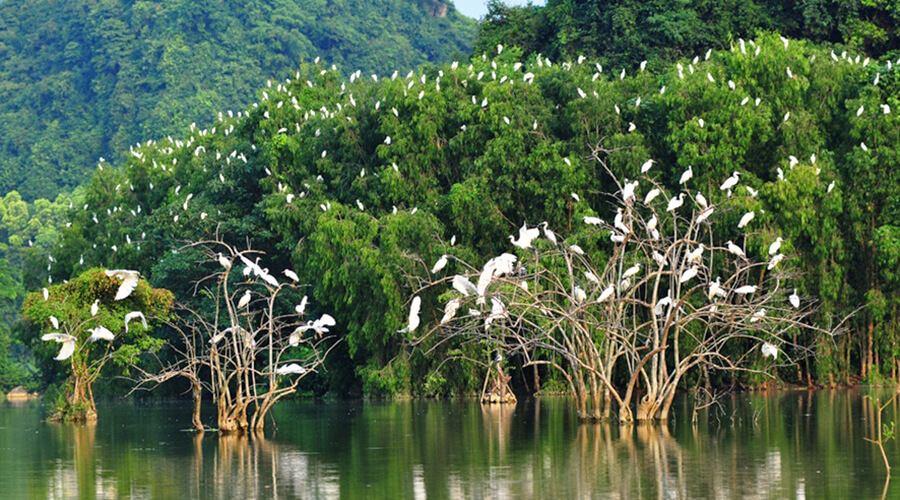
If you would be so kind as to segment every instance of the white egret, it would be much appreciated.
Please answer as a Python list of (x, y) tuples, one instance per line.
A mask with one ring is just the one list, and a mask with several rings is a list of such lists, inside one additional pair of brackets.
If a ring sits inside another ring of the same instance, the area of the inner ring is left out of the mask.
[(571, 250), (578, 255), (584, 255), (585, 253), (583, 249), (577, 244), (573, 244), (569, 246), (570, 251)]
[(519, 230), (518, 240), (512, 235), (508, 236), (512, 244), (522, 249), (526, 249), (531, 247), (531, 242), (539, 236), (540, 232), (539, 228), (528, 228), (524, 222), (523, 225)]
[(770, 245), (768, 249), (768, 253), (769, 255), (773, 255), (777, 253), (780, 248), (783, 241), (783, 238), (779, 237), (777, 237), (775, 241), (771, 244)]
[(793, 308), (799, 308), (800, 306), (800, 298), (797, 292), (796, 287), (788, 299)]
[(291, 364), (284, 365), (277, 368), (275, 372), (280, 375), (295, 374), (302, 374), (307, 373), (308, 369), (299, 365), (295, 363), (289, 363)]
[(239, 309), (241, 309), (249, 305), (251, 298), (251, 294), (250, 290), (246, 290), (239, 300), (237, 307)]
[(644, 202), (644, 203), (649, 205), (650, 202), (654, 199), (661, 193), (660, 189), (656, 188), (653, 188), (655, 189), (650, 190), (645, 197)]
[(679, 180), (679, 184), (682, 185), (684, 184), (688, 181), (693, 177), (693, 173), (692, 166), (689, 165), (688, 169), (683, 172)]
[(54, 329), (59, 329), (59, 323), (58, 319), (54, 316), (50, 315), (52, 316), (49, 316), (49, 319)]
[(548, 221), (543, 221), (540, 226), (542, 226), (545, 235), (548, 240), (555, 246), (559, 243), (554, 232), (548, 228)]
[(584, 271), (584, 274), (587, 279), (596, 285), (600, 285), (599, 279), (597, 277), (593, 272), (588, 271)]
[(745, 257), (745, 253), (740, 247), (736, 245), (730, 240), (726, 242), (727, 250), (731, 253), (737, 256), (741, 257)]
[(750, 212), (745, 213), (740, 220), (738, 226), (738, 228), (743, 228), (747, 226), (753, 219), (755, 217), (755, 213), (754, 211), (750, 211)]
[(473, 295), (477, 294), (477, 289), (466, 277), (459, 275), (455, 275), (452, 282), (454, 288), (465, 296)]
[(620, 231), (626, 234), (630, 233), (630, 228), (624, 224), (623, 220), (624, 218), (624, 214), (620, 206), (619, 207), (616, 214), (614, 218), (614, 227)]
[(653, 232), (656, 228), (658, 223), (658, 219), (656, 214), (654, 213), (651, 218), (647, 223), (646, 226), (649, 231)]
[(306, 324), (296, 328), (289, 337), (289, 343), (291, 346), (295, 346), (299, 345), (303, 332), (312, 329), (318, 337), (329, 331), (329, 326), (335, 326), (336, 322), (332, 316), (325, 314), (315, 321), (308, 321)]
[(652, 159), (648, 159), (641, 167), (641, 173), (643, 174), (649, 171), (654, 163), (656, 161)]
[(408, 322), (407, 326), (401, 329), (396, 333), (409, 333), (414, 331), (418, 326), (420, 322), (419, 313), (421, 305), (421, 299), (419, 296), (415, 296), (412, 301), (408, 318)]
[(690, 280), (695, 277), (698, 273), (698, 269), (695, 265), (683, 272), (679, 279), (679, 284), (682, 284)]
[(749, 322), (751, 323), (755, 323), (759, 321), (763, 318), (764, 318), (766, 314), (766, 310), (763, 308), (754, 313), (750, 318)]
[(656, 316), (661, 316), (663, 313), (663, 307), (671, 307), (673, 300), (671, 296), (666, 296), (658, 301), (654, 308), (654, 312)]
[(434, 274), (440, 271), (447, 265), (448, 261), (448, 256), (444, 253), (435, 263), (432, 269), (431, 268), (431, 273)]
[(685, 195), (682, 191), (678, 197), (674, 197), (669, 200), (667, 207), (667, 212), (672, 212), (682, 206), (684, 202), (683, 200)]
[(695, 197), (695, 200), (697, 204), (700, 208), (704, 210), (708, 208), (708, 202), (706, 199), (701, 193), (697, 193)]
[(778, 354), (778, 350), (772, 343), (764, 342), (761, 348), (761, 352), (762, 352), (765, 358), (770, 356), (774, 359), (777, 359)]
[(299, 281), (299, 277), (293, 270), (289, 269), (285, 269), (284, 271), (283, 269), (283, 274), (293, 281), (293, 282), (297, 282)]
[(230, 270), (232, 266), (231, 260), (225, 257), (223, 254), (219, 253), (217, 257), (218, 261), (221, 266), (227, 270)]
[(92, 316), (96, 316), (98, 314), (99, 310), (99, 299), (95, 299), (95, 300), (91, 306), (90, 310)]
[(127, 298), (137, 286), (140, 273), (138, 271), (121, 269), (114, 270), (106, 270), (105, 273), (108, 277), (114, 277), (122, 281), (118, 289), (114, 300), (118, 301)]
[(622, 276), (622, 279), (626, 279), (632, 276), (637, 274), (640, 270), (641, 264), (637, 263), (625, 270)]
[(720, 279), (718, 276), (714, 282), (710, 282), (707, 295), (709, 300), (713, 300), (717, 296), (724, 296), (725, 294), (724, 290), (721, 288)]
[(439, 324), (445, 324), (452, 320), (455, 316), (461, 304), (460, 298), (454, 298), (448, 302), (445, 306), (444, 310), (444, 314)]
[(738, 288), (734, 290), (734, 293), (744, 295), (751, 294), (756, 292), (758, 288), (756, 285), (746, 285)]
[(307, 305), (308, 301), (308, 296), (304, 295), (299, 305), (295, 306), (295, 311), (298, 315), (302, 315), (301, 316), (305, 314), (305, 309)]
[(586, 293), (580, 286), (574, 286), (573, 289), (573, 296), (575, 300), (578, 304), (582, 304), (586, 298)]
[(77, 338), (71, 335), (62, 333), (49, 333), (42, 336), (40, 340), (47, 341), (55, 341), (63, 344), (58, 354), (54, 359), (59, 360), (65, 360), (72, 356), (75, 350)]
[(724, 190), (723, 191), (732, 189), (739, 181), (739, 172), (735, 171), (732, 175), (725, 180), (720, 187), (720, 190)]
[(140, 318), (142, 325), (145, 329), (148, 328), (147, 322), (145, 317), (143, 313), (139, 311), (131, 311), (125, 315), (125, 328), (126, 334), (129, 330), (129, 322), (135, 319)]
[(114, 334), (103, 326), (101, 325), (86, 331), (92, 333), (88, 339), (89, 341), (94, 342), (98, 340), (105, 340), (110, 341), (114, 340)]
[(705, 245), (701, 243), (697, 248), (689, 253), (687, 257), (688, 262), (698, 262), (700, 259), (705, 249)]
[(635, 190), (639, 183), (639, 181), (635, 181), (633, 182), (626, 182), (622, 189), (622, 194), (623, 202), (627, 203), (634, 198), (635, 194)]
[(708, 207), (708, 208), (699, 213), (696, 218), (696, 223), (700, 223), (707, 219), (714, 211), (714, 207)]
[(593, 225), (597, 225), (598, 226), (604, 224), (603, 220), (597, 217), (590, 216), (586, 216), (584, 217), (583, 218), (583, 222), (587, 224)]
[(611, 297), (613, 297), (615, 292), (615, 284), (610, 284), (607, 288), (603, 290), (599, 296), (596, 301), (599, 303), (605, 301)]
[(47, 288), (45, 286), (43, 289), (42, 287), (42, 292), (43, 300), (48, 300), (49, 296), (49, 292)]
[(771, 258), (767, 266), (767, 269), (770, 270), (774, 269), (784, 258), (784, 254), (777, 254)]

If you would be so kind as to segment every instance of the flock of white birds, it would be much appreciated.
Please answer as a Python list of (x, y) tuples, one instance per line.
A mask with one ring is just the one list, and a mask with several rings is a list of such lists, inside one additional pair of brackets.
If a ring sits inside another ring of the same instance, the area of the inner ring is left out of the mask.
[[(210, 129), (199, 129), (192, 123), (190, 137), (183, 141), (167, 137), (164, 142), (149, 141), (132, 147), (130, 153), (134, 161), (152, 166), (152, 175), (174, 177), (181, 151), (192, 151), (192, 156), (203, 165), (202, 170), (224, 184), (231, 165), (236, 162), (247, 163), (248, 157), (236, 147), (230, 151), (207, 151), (202, 139), (219, 133), (227, 137), (235, 131), (237, 123), (250, 117), (250, 111), (218, 113), (218, 124)], [(499, 67), (496, 60), (490, 60), (490, 70), (476, 70), (473, 64), (463, 65), (453, 61), (446, 76), (442, 68), (431, 82), (425, 74), (418, 75), (412, 70), (403, 78), (395, 71), (389, 78), (393, 81), (402, 78), (404, 96), (415, 95), (420, 101), (431, 92), (440, 92), (443, 78), (447, 77), (466, 86), (468, 81), (489, 79), (501, 85), (533, 85), (536, 78), (534, 71), (553, 66), (553, 61), (539, 55), (534, 60), (538, 67), (530, 71), (525, 62), (499, 63), (507, 74), (509, 69), (518, 76), (496, 75)], [(265, 90), (261, 92), (261, 102), (252, 103), (253, 110), (262, 109), (263, 129), (272, 117), (268, 109), (294, 108), (297, 118), (292, 126), (280, 126), (275, 134), (301, 134), (301, 123), (317, 119), (325, 126), (328, 120), (353, 121), (354, 117), (343, 112), (347, 108), (361, 106), (345, 83), (341, 84), (342, 101), (315, 109), (302, 109), (291, 87), (292, 79), (286, 79), (284, 83), (269, 81)], [(510, 254), (504, 254), (486, 263), (477, 287), (461, 276), (454, 277), (454, 287), (464, 295), (478, 294), (483, 304), (483, 292), (491, 278), (511, 273), (516, 257)], [(196, 193), (188, 191), (202, 187), (176, 185), (170, 188), (169, 197), (182, 197), (176, 205), (182, 209), (168, 208), (168, 214), (174, 226), (181, 220), (203, 221), (210, 217), (209, 213), (192, 209), (190, 204)], [(529, 248), (532, 241), (540, 236), (540, 227), (548, 239), (556, 243), (555, 235), (544, 222), (539, 228), (522, 225), (517, 236), (510, 236), (511, 243), (522, 250)], [(311, 186), (304, 182), (303, 189), (296, 194), (288, 179), (277, 178), (274, 183), (288, 205), (310, 194)], [(137, 204), (133, 206), (120, 205), (104, 209), (107, 217), (120, 213), (140, 217), (150, 209)], [(50, 333), (43, 338), (64, 343), (59, 359), (65, 359), (74, 351), (74, 340), (62, 333)], [(680, 80), (703, 69), (700, 56), (685, 65), (678, 62), (675, 66)], [(730, 50), (749, 56), (760, 56), (761, 45), (741, 39)], [(138, 251), (147, 234), (138, 236), (126, 235), (124, 241), (110, 245), (108, 250), (113, 254), (126, 245), (137, 245)], [(698, 224), (710, 216), (714, 209), (702, 194), (696, 193), (693, 198), (702, 211), (697, 218)], [(385, 112), (402, 119), (397, 107), (388, 102), (378, 100), (368, 104), (377, 112)], [(868, 65), (870, 60), (831, 52), (831, 62)], [(408, 324), (402, 331), (411, 332), (417, 328), (420, 303), (417, 296), (413, 301)], [(740, 180), (740, 172), (735, 172), (721, 183), (720, 189), (730, 197)], [(277, 279), (251, 262), (244, 268), (276, 287)], [(682, 192), (668, 199), (666, 210), (673, 214), (685, 204), (686, 193)], [(616, 243), (624, 242), (627, 231), (623, 231), (620, 212), (610, 237)], [(625, 184), (621, 194), (627, 204), (637, 196), (638, 181)], [(778, 252), (780, 239), (770, 246), (770, 269), (785, 257)], [(596, 90), (577, 88), (577, 94), (580, 99), (600, 98)], [(452, 301), (447, 306), (442, 322), (450, 321), (460, 303)], [(688, 167), (679, 179), (679, 186), (686, 186), (694, 176), (693, 167)], [(600, 302), (610, 299), (615, 293), (616, 286), (610, 285), (597, 297)], [(587, 63), (583, 56), (574, 61), (560, 63), (564, 71)], [(472, 94), (472, 105), (486, 108), (491, 105), (487, 97), (478, 98)], [(661, 192), (657, 187), (645, 193), (644, 203), (649, 205)], [(738, 227), (742, 229), (752, 223), (755, 213), (749, 211), (741, 219)], [(744, 250), (732, 242), (727, 242), (727, 250), (737, 256), (744, 257)], [(685, 283), (697, 276), (697, 268), (689, 268), (679, 279)], [(741, 102), (742, 106), (749, 104), (760, 105), (762, 98), (745, 96)], [(646, 175), (657, 162), (651, 159), (642, 164), (641, 173)], [(754, 286), (743, 286), (732, 291), (739, 294), (756, 293)], [(444, 255), (434, 266), (433, 272), (438, 272), (446, 266), (448, 256)], [(327, 321), (323, 323), (310, 322), (306, 327), (321, 331), (329, 326)], [(402, 175), (403, 168), (393, 161), (386, 171)], [(599, 64), (595, 64), (594, 82), (600, 78), (605, 69)], [(603, 222), (597, 217), (584, 217), (584, 223), (598, 225)], [(90, 218), (97, 225), (104, 214), (92, 210)], [(300, 82), (301, 76), (298, 71), (294, 79), (301, 85), (316, 87), (313, 81)], [(349, 76), (350, 84), (363, 77), (361, 71), (356, 71)], [(130, 182), (125, 186), (115, 185), (115, 192), (125, 189), (134, 191), (134, 184)], [(798, 77), (790, 67), (785, 67), (785, 79)], [(323, 212), (331, 209), (331, 201), (324, 201), (318, 206)], [(702, 128), (709, 126), (704, 118), (697, 116), (694, 121)], [(386, 135), (382, 145), (389, 147), (397, 141)], [(726, 83), (733, 92), (741, 88), (731, 79)], [(716, 78), (707, 71), (706, 78), (711, 85), (717, 85)], [(627, 278), (639, 272), (639, 268), (630, 268), (623, 277)], [(889, 114), (892, 109), (884, 102), (880, 107), (882, 113)], [(800, 161), (790, 155), (788, 164), (791, 169)], [(367, 210), (361, 200), (355, 199), (355, 205), (361, 211)], [(584, 251), (575, 244), (568, 248), (579, 255)], [(751, 198), (758, 192), (750, 186), (744, 186)], [(630, 101), (636, 107), (641, 106), (641, 95)], [(250, 295), (244, 295), (239, 306), (246, 307)], [(296, 282), (296, 274), (286, 269), (285, 275)], [(613, 78), (624, 79), (627, 72), (623, 69)], [(654, 233), (656, 220), (655, 214), (648, 227)], [(509, 116), (503, 116), (501, 121), (508, 126), (512, 123)], [(329, 152), (323, 148), (318, 156), (324, 160)], [(97, 169), (104, 170), (105, 160), (101, 157)], [(784, 171), (778, 167), (778, 179), (784, 180)], [(321, 75), (338, 69), (333, 67), (321, 70)], [(535, 119), (530, 127), (536, 131), (540, 125)], [(146, 187), (151, 191), (157, 188), (151, 180)], [(788, 49), (790, 41), (782, 37), (784, 49)], [(318, 175), (316, 181), (326, 187), (322, 175)], [(614, 111), (620, 115), (623, 109), (615, 103)], [(862, 116), (866, 110), (860, 106), (856, 116)], [(56, 260), (50, 255), (48, 272)], [(709, 284), (711, 296), (718, 282)], [(707, 61), (713, 53), (710, 49), (702, 60)], [(642, 73), (647, 65), (645, 60), (638, 67)], [(257, 144), (250, 144), (253, 154), (257, 154)], [(789, 110), (783, 117), (783, 122), (791, 119)], [(211, 171), (207, 165), (218, 165), (218, 171)], [(827, 188), (829, 194), (836, 185), (832, 181)], [(633, 132), (637, 127), (629, 122), (628, 131)], [(319, 137), (323, 129), (317, 128), (313, 136)], [(880, 73), (871, 84), (879, 85)], [(85, 204), (82, 211), (88, 212), (93, 208)], [(498, 44), (497, 55), (502, 54), (503, 46)], [(466, 133), (466, 125), (461, 125), (459, 133)], [(367, 174), (363, 168), (358, 175), (364, 178)], [(378, 83), (379, 76), (372, 74), (371, 79)], [(573, 199), (577, 202), (581, 197), (572, 192)], [(892, 70), (893, 62), (887, 61), (887, 69)], [(659, 89), (659, 95), (667, 92), (664, 86)], [(796, 292), (791, 298), (791, 303), (796, 304)], [(861, 143), (860, 148), (867, 152), (866, 143)], [(266, 167), (266, 176), (273, 176), (272, 172)], [(488, 62), (487, 55), (482, 55), (482, 62)], [(815, 164), (815, 155), (811, 155), (810, 163)], [(564, 158), (565, 163), (571, 165), (570, 158)], [(101, 334), (96, 338), (105, 339), (107, 335)], [(416, 207), (409, 211), (415, 215)], [(83, 255), (78, 262), (84, 264)]]

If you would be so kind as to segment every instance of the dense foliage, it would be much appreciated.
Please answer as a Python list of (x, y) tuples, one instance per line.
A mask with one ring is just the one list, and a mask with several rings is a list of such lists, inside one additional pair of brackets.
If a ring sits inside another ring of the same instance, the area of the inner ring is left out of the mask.
[(257, 0), (165, 1), (78, 0), (68, 2), (7, 0), (0, 3), (0, 194), (16, 189), (24, 199), (51, 198), (86, 181), (98, 158), (120, 159), (134, 142), (167, 135), (193, 122), (208, 123), (214, 112), (246, 103), (267, 78), (284, 78), (302, 62), (321, 57), (323, 61), (362, 68), (367, 74), (412, 68), (422, 63), (448, 61), (455, 53), (468, 53), (475, 25), (442, 0), (347, 0), (333, 1)]
[(775, 30), (791, 38), (801, 38), (816, 42), (843, 43), (877, 57), (894, 55), (900, 48), (897, 29), (900, 24), (900, 11), (894, 2), (875, 0), (800, 1), (746, 0), (703, 1), (699, 0), (549, 0), (546, 6), (509, 7), (496, 0), (492, 0), (476, 41), (476, 54), (490, 50), (499, 43), (518, 46), (527, 54), (540, 53), (553, 59), (574, 58), (584, 55), (605, 65), (634, 68), (641, 60), (649, 60), (652, 64), (667, 63), (679, 57), (692, 57), (710, 48), (723, 49), (736, 42), (738, 37), (752, 38), (758, 30)]
[[(186, 130), (183, 138), (149, 142), (134, 150), (124, 168), (98, 170), (70, 215), (51, 275), (55, 281), (96, 265), (140, 269), (154, 285), (169, 288), (182, 300), (190, 300), (193, 282), (208, 273), (195, 254), (178, 250), (185, 242), (220, 237), (264, 251), (273, 269), (292, 267), (309, 286), (311, 314), (333, 314), (343, 341), (329, 358), (327, 374), (333, 389), (343, 392), (436, 394), (477, 389), (487, 355), (485, 346), (422, 343), (413, 349), (411, 335), (396, 331), (407, 322), (405, 302), (430, 275), (431, 264), (443, 253), (478, 262), (512, 249), (507, 237), (526, 220), (531, 226), (543, 221), (600, 262), (613, 246), (579, 224), (584, 215), (612, 218), (609, 194), (619, 189), (594, 158), (602, 158), (619, 177), (635, 179), (642, 164), (652, 157), (662, 185), (677, 195), (679, 176), (690, 166), (694, 172), (693, 187), (713, 201), (727, 194), (718, 187), (734, 171), (741, 173), (740, 207), (756, 211), (755, 227), (745, 240), (746, 251), (762, 259), (775, 234), (784, 235), (785, 266), (803, 273), (797, 292), (818, 302), (819, 313), (808, 320), (826, 327), (864, 302), (873, 306), (854, 318), (849, 336), (796, 338), (797, 345), (817, 351), (818, 356), (780, 374), (788, 380), (842, 380), (856, 373), (874, 377), (900, 364), (896, 288), (898, 185), (897, 66), (799, 41), (766, 35), (700, 59), (619, 74), (601, 70), (591, 61), (554, 61), (534, 55), (525, 60), (515, 47), (467, 62), (433, 66), (376, 80), (353, 73), (348, 80), (325, 65), (303, 66), (293, 79), (266, 87), (245, 111), (222, 113), (212, 128)], [(742, 238), (736, 211), (712, 228), (717, 241)], [(423, 294), (422, 321), (427, 326), (437, 318), (437, 296)]]

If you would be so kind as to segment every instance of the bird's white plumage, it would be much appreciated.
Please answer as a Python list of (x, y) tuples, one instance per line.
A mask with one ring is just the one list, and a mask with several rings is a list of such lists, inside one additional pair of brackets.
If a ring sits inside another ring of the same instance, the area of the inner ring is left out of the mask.
[(129, 330), (129, 325), (130, 321), (140, 318), (143, 328), (147, 328), (148, 327), (145, 316), (142, 312), (138, 311), (131, 311), (125, 315), (125, 331), (128, 332)]
[(62, 333), (55, 332), (46, 334), (41, 337), (41, 341), (55, 341), (63, 344), (59, 353), (54, 359), (59, 360), (65, 360), (72, 356), (75, 350), (77, 338), (71, 335)]
[(94, 328), (88, 330), (91, 334), (88, 340), (94, 342), (100, 340), (105, 340), (110, 341), (114, 340), (114, 334), (102, 325), (101, 325)]
[(251, 298), (251, 294), (250, 290), (246, 290), (244, 294), (240, 297), (237, 307), (239, 309), (241, 309), (249, 305)]
[(436, 261), (431, 271), (432, 274), (436, 273), (442, 270), (447, 265), (448, 261), (448, 257), (445, 253)]
[(110, 277), (114, 277), (121, 280), (121, 282), (114, 300), (118, 301), (127, 298), (137, 286), (140, 274), (138, 271), (121, 269), (114, 270), (106, 270), (105, 274)]

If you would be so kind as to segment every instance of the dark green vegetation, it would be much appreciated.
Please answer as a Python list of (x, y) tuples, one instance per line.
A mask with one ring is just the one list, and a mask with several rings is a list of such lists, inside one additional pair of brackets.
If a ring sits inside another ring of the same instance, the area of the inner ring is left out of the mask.
[(719, 1), (683, 0), (548, 0), (546, 7), (508, 7), (498, 1), (489, 2), (489, 12), (481, 26), (475, 49), (476, 54), (491, 50), (499, 43), (518, 46), (525, 54), (540, 53), (554, 60), (584, 55), (605, 65), (634, 68), (644, 59), (654, 63), (671, 61), (675, 58), (703, 53), (708, 49), (726, 49), (740, 37), (751, 38), (759, 30), (777, 31), (792, 39), (800, 38), (819, 43), (845, 43), (854, 50), (863, 51), (874, 57), (896, 54), (900, 48), (898, 34), (900, 11), (895, 2), (883, 0), (814, 0), (810, 1), (756, 0), (725, 0)]
[[(303, 57), (285, 62), (290, 79), (257, 84), (256, 102), (232, 113), (223, 111), (213, 125), (181, 128), (169, 138), (146, 142), (207, 113), (179, 121), (160, 118), (192, 113), (206, 86), (217, 80), (202, 71), (171, 73), (172, 87), (194, 86), (169, 98), (161, 113), (128, 122), (142, 142), (123, 160), (104, 166), (74, 198), (28, 204), (12, 193), (4, 201), (3, 229), (11, 235), (4, 253), (11, 280), (0, 281), (3, 297), (14, 297), (97, 266), (139, 269), (154, 286), (172, 290), (180, 301), (192, 302), (193, 282), (214, 270), (198, 264), (204, 257), (180, 248), (185, 242), (220, 237), (233, 244), (263, 250), (273, 272), (292, 267), (307, 284), (312, 318), (327, 312), (338, 321), (332, 333), (342, 340), (315, 378), (315, 392), (434, 395), (480, 390), (489, 346), (421, 343), (413, 349), (415, 337), (440, 319), (438, 290), (423, 295), (422, 326), (414, 335), (396, 333), (406, 322), (408, 300), (430, 276), (431, 265), (445, 252), (475, 263), (513, 249), (508, 239), (525, 220), (532, 226), (544, 221), (561, 236), (575, 240), (599, 263), (613, 246), (580, 223), (587, 214), (613, 219), (609, 194), (618, 189), (593, 157), (601, 157), (620, 178), (638, 179), (640, 166), (652, 157), (655, 176), (676, 196), (680, 174), (692, 165), (691, 187), (716, 202), (726, 195), (718, 187), (734, 171), (740, 172), (739, 205), (757, 214), (744, 248), (761, 261), (776, 234), (785, 237), (783, 266), (799, 273), (798, 294), (819, 308), (809, 320), (826, 329), (860, 306), (869, 306), (852, 319), (849, 333), (835, 338), (798, 334), (795, 343), (817, 355), (778, 373), (790, 383), (839, 383), (860, 375), (876, 383), (883, 376), (897, 377), (900, 364), (900, 273), (900, 192), (898, 83), (891, 11), (878, 6), (856, 6), (849, 17), (834, 4), (777, 11), (767, 3), (746, 3), (724, 15), (726, 3), (670, 11), (667, 4), (620, 4), (615, 22), (630, 21), (631, 39), (596, 21), (610, 13), (601, 5), (574, 20), (582, 4), (551, 2), (546, 9), (502, 9), (496, 4), (475, 45), (493, 55), (451, 64), (428, 64), (390, 79), (392, 60), (374, 81), (357, 58), (335, 71), (325, 62), (302, 65)], [(716, 241), (741, 240), (736, 209), (732, 221), (714, 227)], [(759, 26), (815, 40), (782, 42), (776, 34), (749, 38)], [(641, 23), (659, 23), (671, 36), (654, 35)], [(239, 55), (234, 64), (258, 64), (257, 56)], [(53, 364), (42, 364), (46, 383), (55, 379)], [(210, 98), (210, 109), (227, 110), (232, 104)], [(541, 368), (545, 389), (560, 381)], [(35, 335), (20, 326), (18, 337), (31, 344)], [(467, 271), (451, 260), (445, 276)], [(731, 379), (711, 372), (712, 383), (730, 384)]]
[[(691, 185), (713, 201), (725, 196), (718, 186), (736, 170), (743, 175), (734, 195), (758, 214), (744, 247), (762, 261), (775, 234), (785, 236), (783, 264), (802, 273), (798, 294), (817, 302), (820, 312), (809, 320), (825, 325), (866, 303), (877, 305), (854, 317), (851, 333), (835, 338), (797, 338), (798, 345), (815, 351), (818, 357), (779, 374), (791, 382), (843, 380), (857, 372), (875, 378), (897, 366), (896, 297), (894, 218), (899, 205), (895, 146), (900, 140), (896, 116), (880, 106), (898, 107), (896, 72), (885, 64), (842, 57), (800, 40), (787, 46), (774, 34), (730, 51), (713, 52), (708, 62), (681, 61), (683, 78), (674, 64), (656, 72), (598, 73), (595, 65), (531, 60), (520, 66), (517, 49), (464, 64), (427, 67), (407, 77), (345, 80), (324, 66), (302, 66), (299, 77), (260, 92), (258, 102), (234, 117), (224, 115), (211, 127), (140, 147), (122, 168), (98, 171), (86, 189), (84, 202), (71, 212), (72, 226), (65, 229), (52, 274), (55, 281), (95, 265), (141, 269), (154, 286), (169, 288), (182, 300), (190, 300), (192, 281), (210, 272), (197, 264), (202, 256), (175, 250), (187, 241), (209, 238), (217, 231), (231, 242), (247, 241), (267, 254), (272, 270), (293, 267), (309, 287), (311, 313), (335, 316), (342, 344), (329, 358), (328, 381), (339, 393), (434, 394), (478, 390), (483, 366), (465, 359), (487, 360), (487, 347), (443, 345), (433, 352), (410, 348), (409, 336), (394, 332), (406, 323), (406, 302), (441, 254), (450, 253), (473, 263), (512, 249), (507, 238), (525, 219), (533, 225), (545, 219), (557, 233), (576, 240), (599, 263), (611, 246), (607, 237), (597, 240), (580, 220), (587, 214), (612, 219), (607, 194), (617, 189), (592, 155), (596, 154), (623, 177), (637, 178), (641, 164), (653, 157), (655, 176), (677, 195), (679, 175), (690, 165), (695, 173)], [(423, 330), (434, 323), (441, 303), (430, 295), (423, 296)], [(732, 222), (713, 226), (719, 240), (740, 240), (735, 211)]]
[(192, 122), (207, 123), (215, 112), (244, 105), (268, 78), (282, 79), (303, 62), (319, 57), (326, 63), (380, 74), (397, 69), (409, 70), (422, 63), (447, 61), (457, 53), (469, 53), (475, 25), (442, 0), (341, 0), (337, 1), (249, 0), (158, 1), (80, 0), (67, 2), (6, 0), (0, 3), (0, 194), (16, 189), (27, 200), (53, 197), (86, 181), (101, 156), (118, 162), (136, 142), (173, 133)]

